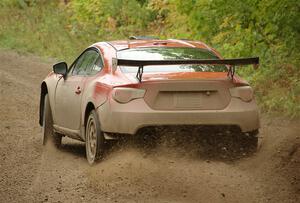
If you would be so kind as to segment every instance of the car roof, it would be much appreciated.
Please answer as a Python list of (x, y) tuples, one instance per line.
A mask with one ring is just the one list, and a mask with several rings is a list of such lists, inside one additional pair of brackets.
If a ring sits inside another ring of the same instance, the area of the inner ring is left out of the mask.
[[(198, 48), (207, 49), (212, 51), (212, 49), (204, 43), (200, 41), (197, 41), (178, 39), (156, 40), (158, 39), (147, 39), (143, 40), (122, 40), (105, 42), (108, 44), (113, 47), (116, 51), (119, 51), (125, 49), (137, 48), (152, 47), (183, 47)], [(104, 42), (99, 42), (94, 44), (94, 46), (98, 46)]]

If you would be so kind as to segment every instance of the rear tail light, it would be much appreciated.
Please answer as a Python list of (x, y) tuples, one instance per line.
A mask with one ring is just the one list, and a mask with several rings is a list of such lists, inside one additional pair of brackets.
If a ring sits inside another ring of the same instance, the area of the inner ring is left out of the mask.
[(253, 91), (251, 87), (249, 86), (242, 86), (238, 87), (230, 88), (230, 93), (232, 97), (240, 98), (242, 100), (246, 102), (250, 102), (253, 98)]
[(134, 99), (143, 98), (145, 94), (145, 90), (144, 89), (128, 88), (124, 88), (120, 87), (118, 88), (114, 88), (112, 93), (113, 99), (120, 103), (127, 103)]

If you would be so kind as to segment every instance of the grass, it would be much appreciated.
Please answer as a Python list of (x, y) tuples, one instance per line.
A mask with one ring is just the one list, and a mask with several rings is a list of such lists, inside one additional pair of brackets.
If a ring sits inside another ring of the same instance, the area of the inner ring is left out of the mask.
[(66, 60), (69, 62), (83, 49), (89, 44), (89, 40), (83, 39), (84, 38), (73, 34), (68, 23), (68, 15), (64, 7), (59, 7), (59, 9), (55, 3), (48, 3), (37, 7), (17, 8), (13, 8), (6, 7), (0, 8), (0, 47), (14, 50), (25, 53), (27, 52), (35, 54), (39, 56), (48, 57), (53, 57), (59, 60)]

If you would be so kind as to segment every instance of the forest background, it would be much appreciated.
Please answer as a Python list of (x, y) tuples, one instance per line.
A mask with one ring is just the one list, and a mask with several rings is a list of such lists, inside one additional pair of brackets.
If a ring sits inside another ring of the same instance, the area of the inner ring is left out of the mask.
[(30, 53), (47, 58), (51, 57), (60, 60), (66, 60), (69, 64), (85, 48), (94, 42), (119, 39), (126, 39), (130, 36), (156, 36), (162, 39), (174, 38), (198, 40), (202, 41), (218, 50), (224, 58), (237, 57), (259, 56), (261, 65), (257, 71), (247, 67), (239, 69), (239, 74), (246, 78), (255, 89), (257, 99), (262, 111), (268, 113), (283, 114), (291, 118), (300, 116), (300, 0), (245, 0), (241, 1), (231, 0), (0, 0), (0, 48), (17, 51), (23, 54)]

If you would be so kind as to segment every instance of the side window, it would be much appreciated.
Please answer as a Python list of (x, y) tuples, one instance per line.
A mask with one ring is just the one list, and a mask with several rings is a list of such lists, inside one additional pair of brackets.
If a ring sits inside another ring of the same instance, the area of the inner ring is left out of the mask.
[(89, 50), (85, 52), (84, 52), (77, 61), (72, 71), (72, 75), (86, 75), (90, 68), (93, 67), (96, 61), (99, 56), (98, 52), (97, 52), (94, 50)]
[(87, 69), (87, 75), (94, 75), (98, 73), (103, 67), (103, 62), (101, 57), (99, 54), (99, 56), (94, 63), (94, 64)]

